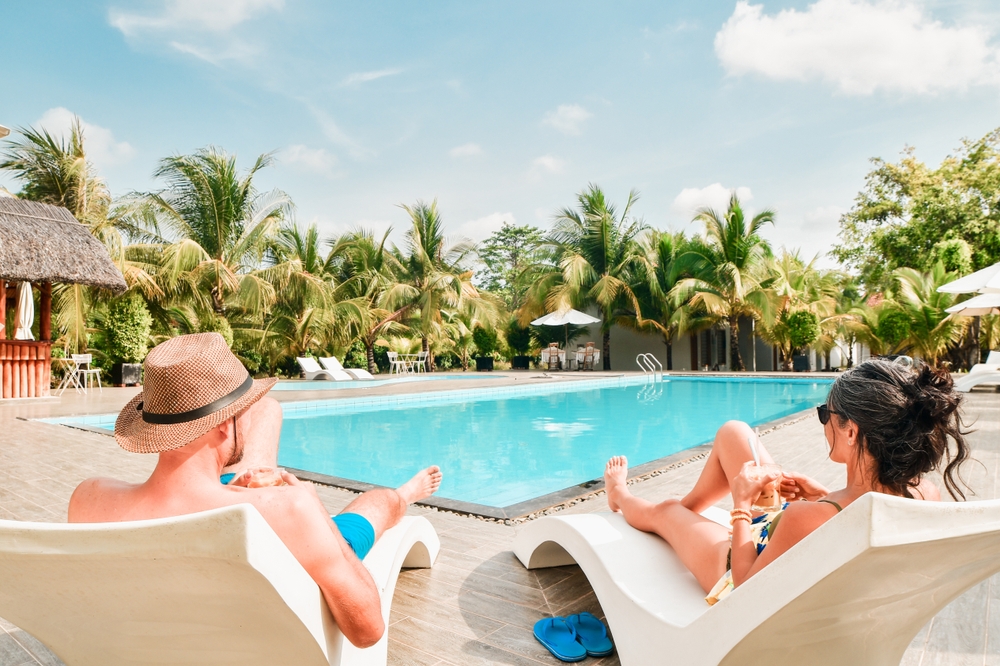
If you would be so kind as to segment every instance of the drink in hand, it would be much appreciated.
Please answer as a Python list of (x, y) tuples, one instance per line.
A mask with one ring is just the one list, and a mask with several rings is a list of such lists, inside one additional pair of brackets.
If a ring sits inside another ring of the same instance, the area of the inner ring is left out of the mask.
[(252, 468), (246, 472), (251, 475), (246, 486), (248, 488), (257, 488), (287, 485), (283, 479), (282, 474), (284, 470), (279, 468), (264, 467), (262, 468)]
[(765, 477), (772, 474), (776, 474), (778, 478), (771, 482), (765, 485), (760, 495), (754, 503), (751, 508), (756, 511), (768, 512), (780, 510), (782, 503), (782, 499), (780, 494), (781, 476), (781, 466), (776, 464), (772, 463), (749, 467), (750, 473), (756, 475), (758, 478)]

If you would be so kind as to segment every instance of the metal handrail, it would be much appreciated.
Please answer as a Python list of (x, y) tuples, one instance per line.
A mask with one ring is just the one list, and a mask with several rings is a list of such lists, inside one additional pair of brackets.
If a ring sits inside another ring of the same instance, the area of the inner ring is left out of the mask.
[[(643, 370), (644, 374), (647, 374), (647, 368), (652, 377), (654, 382), (663, 382), (663, 366), (655, 356), (650, 353), (642, 353), (636, 356), (637, 363)], [(659, 369), (659, 374), (657, 377), (657, 365)]]

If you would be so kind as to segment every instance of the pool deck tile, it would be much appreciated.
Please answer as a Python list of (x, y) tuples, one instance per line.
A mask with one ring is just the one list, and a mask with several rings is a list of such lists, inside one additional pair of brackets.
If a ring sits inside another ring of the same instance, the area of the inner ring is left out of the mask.
[[(411, 507), (410, 514), (427, 516), (441, 536), (442, 552), (433, 570), (405, 570), (400, 576), (390, 618), (389, 665), (463, 666), (467, 664), (550, 665), (558, 663), (533, 639), (530, 628), (540, 617), (588, 610), (601, 618), (604, 614), (587, 580), (576, 566), (534, 571), (524, 570), (509, 549), (519, 527), (421, 507)], [(104, 393), (83, 396), (67, 393), (65, 400), (42, 403), (0, 403), (0, 519), (63, 521), (71, 490), (86, 477), (99, 475), (141, 482), (153, 467), (153, 458), (124, 452), (106, 435), (56, 425), (22, 420), (69, 414), (95, 414), (116, 411), (135, 393), (134, 389), (106, 389)], [(916, 665), (1000, 664), (1000, 579), (999, 575), (966, 592), (935, 617), (914, 639), (901, 664)], [(813, 416), (791, 421), (763, 437), (764, 444), (779, 462), (832, 486), (843, 481), (843, 469), (825, 459), (822, 429)], [(969, 465), (966, 473), (979, 498), (997, 498), (1000, 467), (1000, 394), (977, 390), (968, 396), (967, 411), (978, 429), (970, 438), (981, 466)], [(0, 618), (0, 666), (61, 664), (55, 656), (22, 630)], [(681, 496), (699, 474), (705, 459), (698, 459), (632, 485), (635, 494), (653, 500)], [(324, 485), (316, 489), (330, 513), (340, 512), (356, 495), (349, 491)], [(601, 492), (564, 509), (565, 514), (607, 511), (605, 496)], [(428, 382), (423, 385), (401, 384), (407, 391), (440, 390), (445, 382)], [(298, 392), (275, 394), (281, 401), (315, 397)], [(605, 666), (619, 664), (617, 656), (585, 662)], [(462, 386), (468, 389), (474, 380), (463, 380)]]

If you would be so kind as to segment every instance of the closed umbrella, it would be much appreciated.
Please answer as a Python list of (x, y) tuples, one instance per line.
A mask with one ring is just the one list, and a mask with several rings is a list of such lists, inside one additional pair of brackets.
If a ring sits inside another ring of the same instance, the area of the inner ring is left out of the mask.
[(19, 340), (34, 340), (31, 330), (34, 318), (34, 308), (31, 288), (29, 282), (25, 281), (20, 283), (16, 317), (16, 327), (14, 339)]
[(574, 309), (552, 312), (537, 319), (531, 322), (532, 325), (556, 326), (561, 325), (565, 326), (566, 344), (568, 348), (568, 325), (587, 325), (600, 322), (600, 319), (594, 317)]
[(946, 309), (947, 312), (964, 316), (979, 316), (995, 314), (1000, 314), (1000, 293), (983, 293)]
[(938, 292), (949, 293), (1000, 293), (1000, 262), (942, 286), (937, 289)]

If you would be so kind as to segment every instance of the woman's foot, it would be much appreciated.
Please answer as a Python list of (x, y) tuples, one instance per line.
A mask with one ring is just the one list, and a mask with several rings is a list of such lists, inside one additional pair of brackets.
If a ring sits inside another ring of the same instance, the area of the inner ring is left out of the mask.
[(442, 478), (442, 474), (440, 468), (435, 465), (422, 470), (396, 490), (397, 492), (408, 505), (428, 497), (437, 491), (440, 486)]
[(614, 456), (608, 462), (604, 474), (605, 485), (608, 503), (610, 509), (615, 512), (620, 512), (620, 507), (618, 500), (620, 493), (628, 493), (627, 486), (627, 478), (628, 468), (626, 456)]

